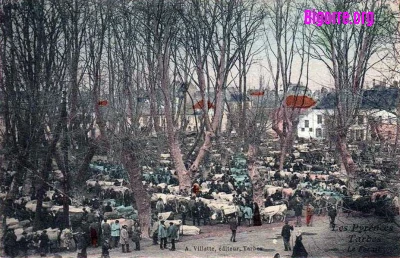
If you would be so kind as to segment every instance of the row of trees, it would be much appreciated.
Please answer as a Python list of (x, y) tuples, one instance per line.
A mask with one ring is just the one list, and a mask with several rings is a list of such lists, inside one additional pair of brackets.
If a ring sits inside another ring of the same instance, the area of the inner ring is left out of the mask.
[[(224, 109), (235, 109), (225, 102), (227, 87), (234, 85), (243, 96), (229, 119), (239, 133), (240, 146), (250, 147), (252, 161), (257, 154), (257, 145), (268, 124), (278, 133), (281, 146), (281, 165), (292, 143), (295, 122), (300, 110), (285, 107), (278, 93), (281, 88), (286, 94), (291, 82), (300, 84), (300, 80), (308, 82), (311, 59), (318, 59), (326, 65), (335, 81), (335, 88), (339, 94), (335, 125), (339, 142), (338, 147), (348, 174), (354, 174), (355, 169), (346, 147), (346, 133), (357, 111), (358, 97), (363, 87), (366, 73), (371, 67), (371, 57), (385, 48), (390, 43), (395, 30), (395, 21), (386, 19), (391, 11), (386, 6), (386, 0), (359, 3), (344, 1), (324, 3), (320, 1), (276, 1), (268, 4), (258, 0), (208, 1), (148, 0), (144, 1), (112, 0), (67, 0), (63, 1), (45, 0), (23, 0), (1, 3), (0, 85), (2, 97), (2, 115), (4, 119), (3, 152), (8, 168), (17, 171), (8, 198), (14, 198), (20, 185), (30, 181), (40, 189), (46, 189), (54, 162), (64, 175), (63, 192), (70, 196), (73, 175), (84, 176), (95, 153), (111, 153), (121, 161), (128, 173), (132, 190), (136, 198), (142, 225), (146, 229), (150, 222), (149, 198), (141, 182), (141, 165), (148, 154), (145, 150), (151, 140), (150, 132), (154, 131), (160, 139), (165, 136), (182, 189), (189, 189), (193, 178), (198, 174), (199, 167), (214, 141), (219, 147), (224, 148), (220, 127)], [(177, 98), (179, 89), (186, 95), (187, 85), (196, 86), (205, 103), (211, 91), (214, 95), (214, 112), (209, 116), (208, 105), (203, 105), (198, 146), (183, 154), (180, 134), (185, 130), (182, 99)], [(275, 105), (280, 109), (267, 115), (250, 109), (246, 105), (250, 67), (265, 58), (275, 94)], [(375, 23), (373, 27), (341, 25), (317, 27), (303, 24), (303, 10), (314, 8), (329, 11), (346, 10), (375, 11)], [(145, 112), (142, 103), (142, 98), (149, 98), (149, 119), (145, 121), (147, 130), (142, 130), (138, 125)], [(41, 228), (42, 201), (39, 197), (36, 211), (35, 228)], [(101, 135), (95, 139), (88, 136), (97, 128)], [(195, 150), (188, 169), (183, 165)], [(166, 118), (165, 132), (160, 123), (160, 117)], [(107, 99), (108, 105), (103, 108), (98, 102)], [(261, 185), (253, 190), (259, 197)], [(253, 169), (252, 178), (257, 181), (257, 175)], [(68, 205), (63, 209), (67, 220)]]

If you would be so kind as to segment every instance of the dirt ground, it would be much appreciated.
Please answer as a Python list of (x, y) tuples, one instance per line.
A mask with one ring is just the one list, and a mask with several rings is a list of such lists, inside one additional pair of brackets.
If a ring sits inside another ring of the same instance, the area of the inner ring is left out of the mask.
[[(314, 216), (312, 227), (295, 227), (291, 241), (293, 247), (296, 232), (301, 231), (303, 235), (303, 243), (310, 257), (400, 257), (400, 241), (399, 227), (394, 223), (388, 223), (383, 220), (372, 217), (345, 217), (348, 215), (338, 215), (336, 230), (332, 231), (329, 227), (329, 220), (327, 216)], [(284, 251), (283, 241), (280, 235), (283, 222), (276, 222), (272, 224), (264, 224), (258, 227), (249, 227), (243, 226), (238, 228), (236, 243), (230, 242), (230, 231), (228, 225), (201, 226), (202, 234), (195, 236), (183, 236), (176, 245), (177, 251), (160, 250), (159, 246), (153, 246), (151, 240), (144, 239), (141, 243), (142, 250), (126, 254), (121, 252), (121, 249), (111, 249), (110, 258), (125, 257), (160, 257), (164, 258), (171, 257), (177, 258), (196, 257), (273, 257), (277, 252), (282, 257), (291, 257), (292, 252)], [(88, 248), (88, 257), (101, 257), (101, 248)], [(69, 258), (76, 257), (76, 253), (71, 252), (67, 253), (59, 253), (57, 257)], [(290, 218), (290, 223), (294, 225), (294, 220)], [(52, 254), (47, 257), (54, 257)]]

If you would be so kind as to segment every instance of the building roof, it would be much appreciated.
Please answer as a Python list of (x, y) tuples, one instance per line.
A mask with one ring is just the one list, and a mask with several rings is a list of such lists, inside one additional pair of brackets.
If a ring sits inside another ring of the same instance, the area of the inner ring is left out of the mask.
[(395, 109), (398, 103), (399, 99), (399, 93), (400, 89), (398, 88), (390, 87), (392, 88), (376, 88), (364, 91), (361, 107), (364, 109), (372, 109), (391, 110)]
[(315, 107), (315, 109), (333, 109), (337, 106), (336, 95), (335, 93), (331, 92), (321, 98)]
[[(376, 88), (370, 89), (363, 91), (363, 96), (361, 102), (361, 109), (374, 109), (387, 110), (391, 110), (395, 109), (399, 101), (400, 93), (400, 89), (395, 87), (385, 88), (380, 88)], [(320, 100), (314, 109), (333, 109), (337, 107), (336, 93), (332, 92), (324, 96)]]

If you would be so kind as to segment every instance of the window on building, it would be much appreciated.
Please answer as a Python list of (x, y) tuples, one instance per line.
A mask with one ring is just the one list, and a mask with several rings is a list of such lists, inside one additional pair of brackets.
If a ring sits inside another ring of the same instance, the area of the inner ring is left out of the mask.
[(321, 128), (317, 128), (316, 131), (316, 137), (320, 137), (318, 138), (322, 137), (322, 129)]
[(360, 129), (361, 130), (355, 130), (355, 139), (359, 141), (364, 140), (364, 130)]
[(313, 128), (309, 128), (309, 132), (312, 132), (313, 130)]
[(305, 130), (305, 128), (301, 128), (301, 131), (304, 132)]
[(364, 116), (360, 115), (358, 117), (358, 124), (361, 125), (364, 123)]
[(309, 128), (309, 120), (305, 120), (304, 123), (305, 121), (305, 128)]
[(317, 115), (317, 124), (322, 124), (322, 115)]

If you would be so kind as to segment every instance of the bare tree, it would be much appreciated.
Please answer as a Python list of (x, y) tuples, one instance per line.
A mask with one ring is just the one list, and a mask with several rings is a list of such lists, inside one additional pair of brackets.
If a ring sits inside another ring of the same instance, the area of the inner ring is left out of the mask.
[(2, 5), (5, 11), (6, 21), (2, 29), (6, 56), (1, 57), (5, 64), (5, 83), (2, 89), (7, 96), (4, 101), (8, 102), (5, 113), (6, 127), (6, 136), (5, 147), (9, 150), (8, 157), (16, 171), (12, 188), (7, 197), (12, 199), (16, 196), (18, 187), (23, 185), (24, 178), (34, 177), (38, 188), (38, 199), (34, 227), (37, 229), (42, 227), (42, 207), (43, 195), (48, 187), (48, 180), (49, 174), (52, 169), (52, 160), (62, 133), (62, 122), (61, 109), (63, 84), (65, 69), (65, 59), (62, 50), (57, 49), (58, 36), (62, 33), (58, 26), (60, 20), (55, 7), (45, 0), (36, 2), (23, 1), (19, 3)]
[[(297, 120), (300, 113), (301, 109), (295, 106), (287, 106), (285, 102), (288, 92), (292, 80), (296, 80), (294, 85), (299, 88), (302, 77), (308, 78), (309, 57), (308, 53), (309, 40), (307, 40), (307, 31), (302, 23), (303, 13), (302, 5), (297, 4), (293, 1), (286, 1), (278, 0), (268, 9), (269, 13), (267, 21), (266, 30), (267, 49), (266, 49), (268, 68), (271, 74), (274, 87), (276, 112), (274, 112), (273, 117), (272, 129), (276, 132), (280, 140), (280, 150), (279, 169), (282, 171), (287, 152), (291, 147)], [(299, 75), (297, 78), (293, 78), (293, 74), (297, 68)], [(296, 90), (293, 95), (302, 95), (307, 92), (300, 92)], [(293, 64), (296, 59), (300, 61), (300, 66)], [(307, 90), (308, 82), (307, 79), (305, 91)], [(283, 94), (279, 94), (281, 88)]]
[(315, 7), (320, 10), (332, 11), (337, 10), (346, 10), (350, 13), (355, 12), (374, 12), (374, 22), (373, 26), (357, 25), (336, 24), (335, 26), (322, 26), (317, 30), (312, 39), (312, 45), (313, 57), (323, 62), (330, 72), (334, 80), (334, 85), (336, 92), (337, 107), (335, 111), (335, 120), (334, 120), (336, 135), (337, 149), (339, 152), (344, 166), (349, 178), (349, 191), (353, 192), (355, 188), (355, 181), (357, 177), (357, 170), (356, 165), (347, 146), (347, 136), (348, 130), (358, 113), (366, 74), (368, 70), (378, 62), (373, 62), (372, 57), (385, 47), (391, 40), (390, 36), (395, 30), (394, 24), (392, 20), (387, 20), (387, 16), (390, 12), (387, 5), (388, 1), (383, 0), (379, 1), (365, 1), (359, 4), (354, 2), (342, 1), (337, 1), (333, 3), (321, 3), (313, 1)]

